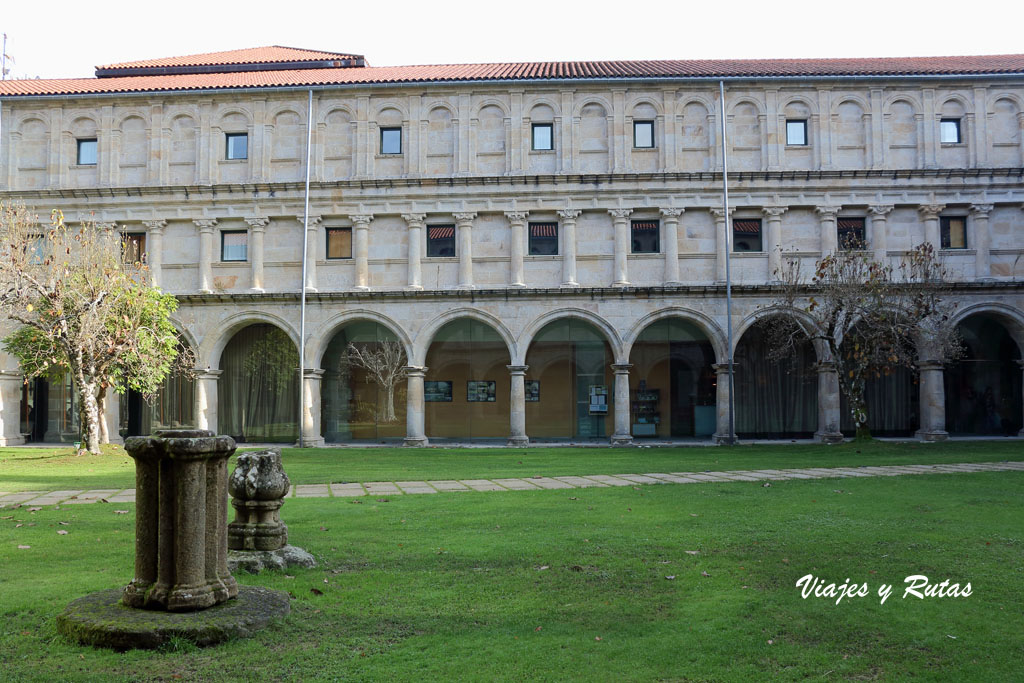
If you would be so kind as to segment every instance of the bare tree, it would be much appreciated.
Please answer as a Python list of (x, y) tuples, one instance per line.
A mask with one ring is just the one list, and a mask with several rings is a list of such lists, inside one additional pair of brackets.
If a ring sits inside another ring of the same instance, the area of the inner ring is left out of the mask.
[(406, 354), (403, 346), (399, 341), (390, 340), (381, 342), (365, 343), (349, 343), (347, 353), (342, 358), (342, 364), (346, 363), (364, 370), (378, 386), (382, 387), (386, 393), (383, 422), (392, 423), (397, 421), (394, 405), (394, 390), (404, 377), (403, 369), (406, 364)]
[(902, 366), (915, 372), (919, 360), (952, 360), (960, 354), (960, 343), (952, 322), (953, 303), (948, 298), (949, 289), (944, 268), (937, 260), (932, 246), (926, 243), (913, 248), (896, 266), (876, 261), (862, 252), (845, 249), (819, 259), (809, 281), (804, 279), (798, 257), (786, 258), (776, 275), (780, 282), (780, 294), (771, 306), (783, 314), (764, 318), (761, 324), (768, 335), (773, 359), (789, 358), (799, 343), (807, 339), (816, 340), (821, 354), (836, 366), (840, 389), (847, 400), (858, 438), (870, 438), (866, 386), (868, 379), (886, 376)]

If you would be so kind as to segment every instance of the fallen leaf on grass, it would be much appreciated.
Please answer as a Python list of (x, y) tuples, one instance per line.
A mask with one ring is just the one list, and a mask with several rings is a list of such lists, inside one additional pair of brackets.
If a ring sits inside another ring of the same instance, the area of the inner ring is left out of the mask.
[(324, 595), (323, 591), (320, 590), (316, 588), (311, 588), (310, 591), (314, 594), (320, 596)]
[(578, 565), (574, 565), (570, 567), (570, 570), (576, 572), (582, 572), (583, 570), (582, 566)]
[(33, 513), (42, 510), (42, 507), (31, 507), (27, 510), (31, 513)]
[(353, 500), (349, 501), (354, 504), (362, 504), (362, 501), (357, 499), (353, 499)]
[(536, 568), (539, 571), (541, 571), (549, 569), (549, 566), (547, 565), (543, 565)]
[(701, 575), (704, 577), (710, 577), (710, 573), (709, 575), (706, 571), (702, 570)]
[(109, 503), (108, 499), (102, 498), (97, 501), (100, 503)]
[(319, 529), (321, 531), (327, 531), (328, 529), (322, 526), (320, 526)]
[(70, 525), (69, 524), (69, 523), (64, 521), (58, 521), (58, 524), (64, 526)]
[(60, 535), (68, 535), (69, 532), (67, 530), (59, 529), (61, 530), (57, 530), (57, 534)]
[(294, 576), (285, 574), (284, 576), (283, 574), (283, 578), (288, 579), (292, 579), (296, 578)]
[(693, 517), (698, 517), (699, 515), (694, 513), (690, 513), (690, 516)]
[(602, 639), (600, 636), (596, 636), (595, 639), (595, 641), (601, 641)]
[(789, 560), (785, 558), (784, 557), (781, 561), (786, 564), (790, 563), (789, 562)]
[(26, 545), (17, 545), (18, 549), (30, 549), (31, 547), (32, 546)]
[(326, 578), (324, 578), (322, 583), (329, 584), (329, 580)]
[(15, 525), (15, 528), (18, 528), (23, 526), (23, 523), (19, 523)]
[(768, 482), (764, 482), (766, 483), (762, 484), (762, 487), (769, 487), (772, 485)]
[(699, 551), (695, 550), (686, 550), (685, 553), (691, 555), (698, 555), (699, 553)]
[(957, 639), (957, 637), (952, 635), (947, 634), (947, 637), (953, 639)]
[(0, 519), (5, 520), (13, 519), (13, 515), (9, 516), (0, 517)]
[(113, 513), (116, 514), (128, 514), (129, 511), (127, 510), (113, 510)]
[(774, 641), (771, 639), (770, 638), (767, 642), (767, 644), (772, 645)]
[(380, 498), (376, 499), (376, 502), (385, 503), (390, 502), (388, 498)]
[(535, 628), (535, 632), (538, 632), (542, 630), (542, 626), (538, 626)]
[(574, 497), (569, 497), (569, 500), (576, 501), (574, 500), (578, 500), (578, 497), (572, 496)]
[(676, 576), (674, 575), (668, 575), (664, 577), (667, 580), (675, 580)]

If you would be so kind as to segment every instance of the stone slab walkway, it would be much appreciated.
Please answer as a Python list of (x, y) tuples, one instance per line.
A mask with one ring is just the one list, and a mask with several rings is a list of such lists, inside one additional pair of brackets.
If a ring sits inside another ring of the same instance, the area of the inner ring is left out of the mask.
[[(775, 481), (791, 479), (810, 479), (964, 473), (991, 471), (1024, 471), (1024, 461), (955, 464), (747, 470), (546, 477), (450, 480), (349, 482), (293, 485), (288, 497), (303, 498), (345, 498), (367, 496), (389, 496), (445, 493), (463, 491), (514, 491), (614, 487), (643, 485)], [(27, 491), (12, 493), (0, 492), (0, 508), (96, 503), (122, 503), (135, 501), (135, 489), (98, 489), (89, 490)]]

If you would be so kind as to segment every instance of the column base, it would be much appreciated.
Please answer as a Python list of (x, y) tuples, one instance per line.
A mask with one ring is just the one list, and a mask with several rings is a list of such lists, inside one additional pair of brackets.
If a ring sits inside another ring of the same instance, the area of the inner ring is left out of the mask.
[(684, 284), (680, 281), (674, 280), (668, 280), (663, 283), (663, 286), (668, 287), (674, 287), (681, 286)]
[(370, 287), (366, 286), (356, 286), (352, 287), (353, 291), (370, 291)]
[(251, 293), (264, 293), (266, 289), (259, 287), (253, 287), (248, 290)]
[(530, 442), (528, 436), (511, 436), (507, 442), (507, 447), (525, 447), (529, 446)]
[(633, 438), (631, 434), (613, 434), (610, 438), (610, 444), (614, 446), (628, 446), (633, 444)]
[(579, 288), (580, 284), (578, 282), (572, 281), (570, 282), (564, 282), (560, 284), (560, 288)]
[(310, 437), (303, 437), (301, 441), (298, 445), (298, 447), (308, 447), (317, 448), (324, 447), (325, 443), (325, 439), (322, 436)]
[(214, 292), (210, 289), (200, 289), (199, 292), (201, 294), (211, 294)]
[(476, 289), (475, 285), (471, 284), (460, 284), (455, 287), (455, 289), (460, 290), (471, 290)]
[(26, 443), (26, 438), (23, 436), (17, 436), (13, 437), (0, 437), (0, 446), (12, 446), (21, 445)]
[(946, 441), (949, 437), (948, 432), (942, 430), (930, 431), (920, 430), (915, 433), (915, 437), (922, 441), (929, 442), (935, 442)]
[(835, 432), (815, 432), (814, 437), (816, 441), (825, 444), (836, 444), (844, 442), (844, 437), (841, 433)]
[(318, 293), (318, 289), (314, 287), (308, 287), (308, 285), (305, 289), (306, 293)]
[(739, 442), (738, 437), (734, 436), (730, 437), (728, 434), (716, 433), (712, 435), (712, 441), (717, 445), (731, 445)]
[(408, 285), (404, 287), (404, 290), (409, 291), (422, 291), (423, 289), (422, 285)]
[(632, 285), (629, 281), (614, 281), (611, 286), (614, 287), (627, 287)]
[(525, 283), (517, 282), (513, 283), (511, 283), (507, 286), (510, 288), (515, 288), (520, 289), (528, 287)]
[(424, 437), (405, 437), (402, 444), (406, 447), (426, 447), (430, 444), (428, 438)]

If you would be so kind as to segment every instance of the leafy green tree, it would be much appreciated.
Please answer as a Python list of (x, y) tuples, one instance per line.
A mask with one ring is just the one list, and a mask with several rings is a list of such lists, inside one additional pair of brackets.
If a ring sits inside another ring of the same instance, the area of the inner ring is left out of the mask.
[(43, 225), (22, 205), (0, 206), (0, 313), (20, 326), (2, 340), (7, 351), (18, 359), (25, 377), (59, 377), (69, 371), (79, 396), (79, 416), (86, 450), (98, 454), (101, 440), (102, 403), (108, 389), (123, 393), (131, 388), (149, 397), (157, 392), (165, 376), (182, 362), (178, 353), (178, 336), (169, 318), (176, 308), (176, 298), (149, 286), (145, 264), (127, 258), (118, 231), (86, 223), (74, 229), (65, 224), (61, 212), (54, 211), (49, 225)]

